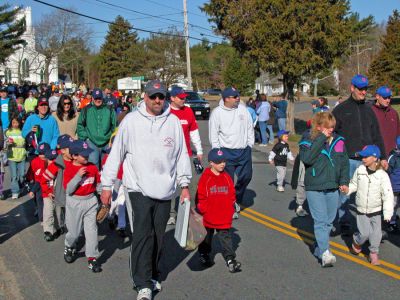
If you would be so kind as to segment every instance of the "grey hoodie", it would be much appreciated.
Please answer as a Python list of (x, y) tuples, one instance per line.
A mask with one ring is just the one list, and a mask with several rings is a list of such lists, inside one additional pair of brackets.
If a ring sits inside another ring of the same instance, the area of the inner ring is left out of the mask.
[(186, 186), (190, 183), (191, 175), (192, 177), (190, 161), (185, 142), (182, 128), (179, 119), (174, 115), (170, 113), (170, 107), (166, 105), (162, 114), (158, 116), (153, 116), (148, 113), (144, 101), (141, 101), (138, 105), (138, 110), (128, 113), (120, 125), (110, 153), (102, 172), (101, 178), (103, 189), (111, 190), (117, 174), (121, 162), (123, 162), (123, 184), (129, 191), (140, 192), (145, 196), (161, 200), (170, 200), (175, 192), (177, 184), (181, 186)]

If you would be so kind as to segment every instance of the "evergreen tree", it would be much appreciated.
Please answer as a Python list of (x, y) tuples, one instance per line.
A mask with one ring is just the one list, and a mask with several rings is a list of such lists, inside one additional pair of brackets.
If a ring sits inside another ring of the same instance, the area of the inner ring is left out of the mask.
[(113, 24), (110, 25), (105, 41), (100, 50), (100, 57), (101, 61), (100, 68), (100, 74), (101, 78), (100, 80), (102, 88), (106, 88), (106, 87), (114, 89), (117, 87), (117, 80), (124, 77), (133, 76), (138, 71), (135, 66), (135, 59), (134, 54), (137, 43), (137, 33), (132, 31), (130, 23), (121, 16), (117, 16)]
[(20, 20), (16, 20), (16, 16), (20, 11), (22, 7), (19, 7), (9, 10), (10, 6), (8, 4), (0, 5), (0, 63), (4, 64), (7, 58), (17, 50), (25, 41), (21, 37), (26, 29), (25, 18), (21, 18)]
[(400, 89), (400, 13), (396, 9), (389, 18), (387, 26), (387, 33), (382, 39), (382, 48), (372, 63), (370, 69), (370, 75), (373, 81), (377, 86), (382, 85), (387, 85), (394, 89), (395, 93), (399, 95)]

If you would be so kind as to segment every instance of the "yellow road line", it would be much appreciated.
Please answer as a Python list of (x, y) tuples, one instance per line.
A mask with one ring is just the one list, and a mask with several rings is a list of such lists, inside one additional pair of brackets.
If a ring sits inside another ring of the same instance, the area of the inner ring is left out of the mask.
[[(372, 265), (366, 261), (358, 258), (359, 257), (349, 255), (340, 251), (332, 249), (332, 252), (337, 255), (354, 262), (376, 271), (382, 273), (395, 279), (400, 280), (400, 274), (395, 273), (387, 270), (381, 267)], [(256, 217), (242, 210), (241, 215), (263, 225), (269, 228), (273, 229), (282, 233), (298, 240), (304, 241), (306, 243), (311, 245), (315, 242), (308, 238), (303, 238), (297, 234), (272, 224)], [(283, 223), (286, 225), (288, 224)]]
[[(316, 237), (312, 233), (299, 229), (288, 224), (266, 215), (249, 208), (245, 208), (244, 212), (245, 211), (248, 212), (274, 223), (291, 230), (296, 231), (300, 234), (314, 239)], [(400, 272), (400, 266), (390, 263), (380, 259), (381, 265), (386, 267)], [(346, 252), (350, 253), (350, 251), (347, 246), (331, 241), (328, 243), (333, 247), (339, 248), (340, 249)], [(367, 256), (361, 253), (358, 255), (361, 257), (367, 258)]]

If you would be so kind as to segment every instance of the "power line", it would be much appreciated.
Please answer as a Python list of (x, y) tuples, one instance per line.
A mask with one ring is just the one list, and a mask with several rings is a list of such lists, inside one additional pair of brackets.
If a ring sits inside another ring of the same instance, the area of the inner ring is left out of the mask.
[[(152, 0), (144, 0), (146, 1), (163, 7), (168, 8), (175, 10), (177, 10), (177, 8), (175, 7), (169, 6)], [(196, 15), (197, 16), (203, 17), (205, 16), (195, 13), (190, 12), (192, 11), (187, 11), (188, 14)], [(183, 12), (183, 10), (179, 9), (180, 12)]]
[[(55, 8), (69, 13), (79, 15), (79, 16), (87, 18), (98, 21), (112, 25), (117, 25), (116, 23), (98, 18), (97, 17), (93, 17), (88, 15), (77, 12), (58, 6), (39, 0), (32, 0), (35, 2), (41, 3), (41, 4)], [(143, 32), (167, 36), (173, 36), (177, 37), (186, 38), (186, 36), (177, 34), (168, 33), (152, 31), (153, 30), (147, 30), (131, 26), (129, 26), (130, 29)], [(204, 40), (199, 38), (188, 36), (187, 37), (187, 38), (200, 41)], [(220, 45), (220, 43), (210, 41), (211, 45), (212, 44)]]

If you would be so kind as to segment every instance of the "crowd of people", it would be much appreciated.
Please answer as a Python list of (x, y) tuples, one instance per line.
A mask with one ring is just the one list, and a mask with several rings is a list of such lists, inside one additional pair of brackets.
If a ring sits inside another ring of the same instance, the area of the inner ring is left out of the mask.
[[(99, 206), (112, 207), (107, 220), (123, 238), (131, 230), (130, 267), (132, 282), (140, 300), (152, 299), (152, 293), (161, 290), (159, 263), (162, 254), (163, 240), (167, 224), (175, 224), (178, 203), (193, 199), (207, 233), (205, 239), (198, 247), (200, 263), (207, 268), (214, 264), (211, 254), (214, 232), (222, 247), (222, 254), (230, 273), (241, 272), (241, 264), (236, 258), (231, 235), (232, 220), (239, 217), (241, 205), (245, 205), (245, 191), (252, 178), (252, 147), (258, 138), (261, 147), (275, 142), (274, 125), (278, 126), (277, 141), (266, 159), (276, 168), (277, 191), (284, 192), (287, 160), (295, 160), (291, 186), (296, 189), (297, 215), (302, 217), (308, 214), (303, 206), (306, 200), (314, 223), (315, 246), (314, 253), (323, 267), (332, 266), (337, 260), (328, 247), (331, 233), (353, 235), (351, 250), (355, 255), (361, 253), (364, 242), (369, 241), (369, 261), (374, 265), (379, 265), (379, 245), (382, 238), (382, 228), (390, 234), (398, 233), (396, 216), (397, 198), (400, 191), (400, 122), (397, 112), (390, 107), (391, 90), (385, 86), (376, 89), (376, 103), (369, 105), (365, 100), (369, 83), (365, 76), (357, 75), (352, 78), (350, 98), (337, 104), (332, 112), (325, 97), (313, 103), (313, 117), (299, 144), (299, 155), (295, 158), (289, 148), (286, 121), (287, 99), (268, 102), (266, 95), (257, 93), (255, 102), (251, 99), (245, 104), (241, 103), (239, 91), (230, 86), (222, 92), (222, 98), (212, 112), (209, 121), (209, 138), (212, 150), (208, 153), (208, 167), (193, 174), (192, 158), (201, 163), (203, 159), (203, 149), (197, 123), (192, 110), (185, 105), (186, 92), (181, 88), (173, 87), (170, 92), (171, 100), (167, 103), (167, 87), (158, 80), (150, 80), (144, 88), (143, 100), (137, 103), (133, 96), (96, 88), (89, 92), (80, 90), (72, 96), (60, 94), (58, 88), (18, 89), (2, 86), (0, 92), (2, 139), (0, 145), (4, 145), (0, 162), (0, 197), (4, 198), (4, 172), (8, 164), (11, 180), (11, 198), (16, 199), (26, 192), (35, 203), (37, 216), (43, 228), (44, 240), (50, 242), (65, 234), (64, 260), (69, 264), (77, 259), (77, 241), (83, 230), (86, 242), (85, 252), (89, 269), (96, 273), (100, 271), (96, 216)], [(350, 220), (349, 199), (355, 193), (357, 229), (353, 230)], [(193, 176), (200, 176), (196, 195), (190, 195), (189, 188)], [(332, 227), (337, 218), (337, 227)]]

